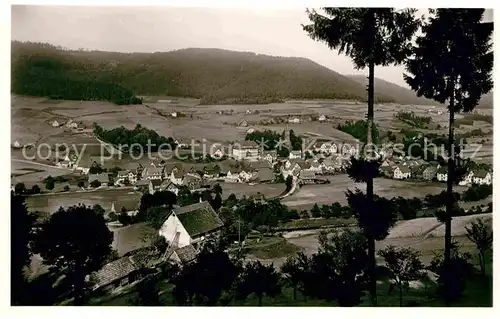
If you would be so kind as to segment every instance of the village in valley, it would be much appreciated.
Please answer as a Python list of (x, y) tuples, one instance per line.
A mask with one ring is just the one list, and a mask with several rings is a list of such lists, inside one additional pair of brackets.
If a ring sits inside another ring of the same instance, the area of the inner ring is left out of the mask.
[[(467, 269), (467, 275), (460, 273), (461, 294), (453, 303), (488, 305), (490, 296), (474, 298), (491, 274), (493, 195), (493, 106), (487, 102), (469, 112), (456, 113), (453, 122), (445, 104), (419, 96), (410, 89), (375, 78), (375, 97), (365, 103), (367, 77), (344, 76), (303, 58), (289, 63), (284, 57), (271, 57), (262, 64), (276, 68), (279, 79), (263, 84), (249, 80), (237, 85), (236, 78), (268, 56), (245, 52), (205, 49), (174, 50), (172, 60), (155, 64), (161, 55), (122, 53), (64, 49), (43, 43), (12, 41), (14, 89), (11, 94), (11, 216), (18, 216), (16, 229), (30, 229), (15, 244), (27, 251), (19, 262), (18, 304), (43, 305), (253, 305), (286, 306), (377, 305), (399, 306), (429, 306), (442, 305), (443, 249), (450, 239), (452, 261)], [(232, 79), (227, 86), (212, 83), (190, 95), (177, 87), (202, 85), (208, 68), (227, 61), (221, 81)], [(274, 83), (299, 72), (303, 68), (305, 93), (269, 93), (265, 87), (273, 83), (277, 92), (296, 87)], [(401, 279), (390, 266), (391, 258), (407, 258), (416, 272)], [(167, 75), (151, 80), (153, 91), (141, 85), (152, 77), (140, 75), (154, 65)], [(326, 279), (327, 273), (349, 273), (342, 265), (360, 270), (353, 278)], [(200, 76), (181, 76), (188, 63), (195, 64)], [(114, 83), (120, 76), (137, 69), (137, 79)], [(484, 230), (484, 244), (480, 250), (472, 231)], [(338, 97), (320, 93), (329, 91), (333, 82), (340, 87)], [(101, 79), (79, 77), (86, 73), (109, 74)], [(376, 220), (376, 236), (363, 218)], [(204, 280), (205, 273), (212, 288), (194, 287)], [(372, 159), (367, 161), (367, 145), (373, 146)], [(165, 89), (159, 84), (167, 79), (172, 88)], [(449, 144), (449, 131), (454, 132), (453, 144)], [(349, 248), (363, 257), (351, 257)], [(328, 83), (333, 74), (341, 79)], [(57, 79), (66, 67), (68, 75)], [(453, 162), (447, 153), (453, 148)]]

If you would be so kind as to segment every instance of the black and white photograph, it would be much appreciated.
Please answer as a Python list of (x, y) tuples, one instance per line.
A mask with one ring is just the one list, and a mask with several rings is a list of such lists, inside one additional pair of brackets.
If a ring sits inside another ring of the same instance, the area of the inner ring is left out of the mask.
[(10, 200), (9, 246), (10, 306), (309, 307), (493, 307), (493, 113), (494, 9), (488, 8), (333, 7), (252, 7), (249, 1), (245, 7), (189, 7), (162, 5), (10, 5), (10, 16)]

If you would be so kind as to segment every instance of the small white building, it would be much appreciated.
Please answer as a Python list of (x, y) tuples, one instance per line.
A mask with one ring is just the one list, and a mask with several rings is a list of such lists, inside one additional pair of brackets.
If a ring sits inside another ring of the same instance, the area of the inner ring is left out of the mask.
[(393, 176), (394, 179), (400, 179), (398, 180), (410, 178), (411, 176), (411, 171), (409, 167), (400, 165), (394, 169)]
[(481, 185), (491, 185), (492, 181), (492, 174), (489, 172), (484, 170), (480, 170), (476, 172), (475, 171), (473, 178), (472, 177), (473, 183)]
[(471, 171), (467, 173), (459, 183), (460, 187), (461, 186), (471, 185), (473, 181), (474, 173), (475, 172)]
[(179, 249), (185, 246), (192, 245), (198, 250), (205, 239), (214, 236), (219, 236), (222, 228), (224, 224), (208, 202), (204, 201), (199, 203), (181, 207), (174, 209), (173, 211), (160, 228), (159, 235), (164, 237), (166, 241), (169, 245), (175, 243)]
[(255, 132), (255, 128), (251, 127), (252, 128), (247, 129), (246, 134), (251, 134)]
[(51, 127), (59, 127), (60, 125), (58, 121), (56, 120), (54, 120), (51, 125), (53, 126)]
[(327, 119), (327, 117), (326, 116), (322, 114), (322, 115), (319, 116), (318, 120), (321, 121), (326, 121)]
[(290, 151), (289, 155), (289, 159), (298, 159), (302, 158), (302, 152), (299, 150), (294, 150)]
[(436, 179), (441, 182), (447, 182), (448, 178), (448, 171), (447, 167), (444, 167), (444, 166), (440, 168), (439, 169), (437, 173)]
[(299, 124), (301, 122), (299, 118), (297, 117), (293, 118), (292, 118), (287, 121), (290, 123), (295, 124)]
[(176, 118), (178, 116), (177, 112), (172, 112), (171, 115), (172, 117)]

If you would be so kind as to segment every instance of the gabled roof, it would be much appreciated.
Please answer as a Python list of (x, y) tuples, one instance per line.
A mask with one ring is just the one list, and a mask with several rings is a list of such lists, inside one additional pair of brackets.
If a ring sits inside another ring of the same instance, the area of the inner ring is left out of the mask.
[(433, 165), (429, 165), (431, 166), (426, 167), (424, 171), (422, 172), (425, 174), (436, 174), (436, 173), (438, 170), (438, 166)]
[(99, 271), (95, 272), (90, 275), (90, 281), (95, 284), (94, 288), (97, 288), (105, 286), (113, 282), (126, 276), (132, 272), (138, 270), (137, 265), (133, 262), (131, 257), (122, 257), (103, 266)]
[(437, 172), (439, 174), (447, 174), (448, 172), (448, 168), (446, 166), (442, 166), (442, 168), (441, 166)]
[(274, 180), (275, 177), (274, 172), (272, 169), (268, 168), (260, 170), (259, 170), (257, 174), (258, 179), (262, 182), (265, 181), (270, 181)]
[(474, 172), (474, 177), (479, 178), (485, 178), (489, 172), (485, 170), (479, 170)]
[(251, 163), (251, 167), (257, 170), (265, 169), (270, 168), (272, 167), (268, 160), (259, 160), (258, 161)]
[(244, 149), (249, 149), (258, 148), (259, 146), (255, 141), (247, 140), (243, 141), (238, 144)]
[(144, 179), (140, 180), (138, 180), (135, 185), (136, 186), (149, 186), (150, 180)]
[(311, 179), (315, 179), (316, 176), (314, 172), (310, 171), (307, 171), (303, 170), (301, 172), (300, 170), (299, 178), (302, 179), (308, 180)]
[(183, 178), (185, 174), (185, 172), (181, 169), (177, 169), (179, 170), (174, 170), (173, 173), (174, 177), (177, 178)]
[(154, 165), (150, 165), (146, 167), (143, 173), (143, 174), (148, 175), (159, 175), (163, 173), (163, 167), (158, 167)]
[(192, 261), (196, 258), (198, 252), (196, 250), (193, 245), (189, 245), (179, 248), (174, 251), (177, 256), (180, 260), (182, 264), (188, 263)]
[(401, 172), (406, 174), (407, 173), (411, 173), (411, 171), (409, 167), (400, 165), (400, 166), (397, 167)]
[(277, 155), (277, 151), (275, 150), (264, 150), (263, 152), (263, 156), (265, 156), (269, 154), (270, 155), (274, 157), (278, 156)]
[(116, 174), (119, 176), (126, 176), (131, 172), (127, 170), (123, 171), (120, 171)]
[(158, 186), (162, 185), (163, 181), (158, 179), (152, 179), (151, 181), (153, 188), (160, 187)]
[(116, 250), (120, 257), (128, 253), (144, 247), (148, 247), (152, 244), (151, 240), (157, 232), (153, 228), (149, 227), (146, 223), (138, 223), (127, 226), (118, 228), (112, 228), (113, 235), (113, 239), (112, 248)]
[(89, 174), (88, 179), (89, 182), (93, 182), (93, 181), (97, 180), (101, 183), (109, 183), (109, 174), (107, 173), (102, 173), (100, 174)]
[(223, 223), (218, 215), (207, 201), (203, 201), (203, 202), (181, 207), (174, 209), (173, 213), (175, 214), (191, 237), (194, 237), (209, 233), (222, 227)]

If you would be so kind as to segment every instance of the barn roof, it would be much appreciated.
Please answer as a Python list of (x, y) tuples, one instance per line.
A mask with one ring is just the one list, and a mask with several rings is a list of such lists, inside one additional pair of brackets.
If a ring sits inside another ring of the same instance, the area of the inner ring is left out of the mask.
[(201, 235), (214, 231), (223, 226), (223, 223), (218, 215), (207, 201), (203, 201), (203, 202), (181, 207), (177, 208), (173, 211), (184, 227), (191, 237), (195, 237)]

